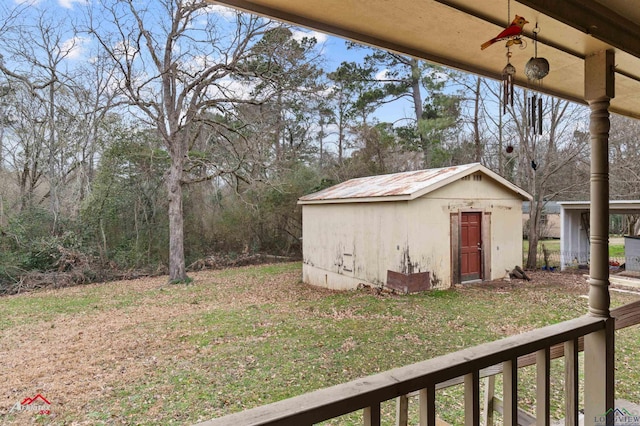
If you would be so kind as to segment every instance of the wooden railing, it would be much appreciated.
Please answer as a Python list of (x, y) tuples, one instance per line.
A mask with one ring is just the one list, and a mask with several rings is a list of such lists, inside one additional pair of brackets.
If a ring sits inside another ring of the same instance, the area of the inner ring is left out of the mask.
[[(407, 396), (418, 392), (420, 425), (436, 425), (435, 399), (437, 389), (460, 383), (464, 383), (465, 425), (479, 425), (481, 416), (480, 381), (482, 377), (491, 377), (501, 373), (503, 377), (503, 398), (500, 405), (505, 424), (518, 425), (518, 367), (537, 365), (536, 400), (536, 414), (539, 424), (549, 424), (550, 409), (549, 372), (551, 359), (565, 356), (565, 368), (566, 424), (578, 424), (578, 354), (582, 347), (581, 340), (588, 334), (614, 329), (606, 326), (608, 319), (590, 316), (585, 316), (560, 323), (399, 368), (316, 391), (299, 396), (201, 423), (197, 426), (289, 425), (293, 426), (310, 425), (363, 409), (364, 426), (380, 425), (382, 402), (398, 398), (397, 424), (406, 424), (406, 406)], [(617, 329), (640, 323), (640, 300), (613, 311)], [(493, 399), (482, 404), (494, 403)]]

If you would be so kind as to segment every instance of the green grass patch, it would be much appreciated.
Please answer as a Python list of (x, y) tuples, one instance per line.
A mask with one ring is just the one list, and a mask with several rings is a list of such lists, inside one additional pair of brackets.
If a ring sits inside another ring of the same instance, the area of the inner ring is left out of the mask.
[[(102, 424), (183, 425), (247, 409), (458, 350), (585, 314), (586, 310), (585, 287), (580, 285), (566, 286), (553, 281), (554, 274), (544, 275), (552, 281), (468, 286), (405, 296), (378, 295), (363, 291), (336, 292), (300, 284), (300, 263), (238, 268), (193, 274), (193, 283), (188, 286), (163, 286), (165, 278), (129, 283), (117, 283), (16, 296), (3, 299), (0, 308), (3, 331), (1, 342), (12, 365), (0, 375), (12, 393), (2, 396), (8, 401), (29, 395), (43, 385), (56, 413), (53, 424), (80, 423)], [(640, 402), (636, 384), (640, 381), (640, 331), (634, 327), (616, 335), (618, 384), (616, 397)], [(461, 385), (437, 393), (438, 415), (453, 424), (459, 424), (464, 409)], [(528, 368), (521, 371), (521, 405), (531, 407), (535, 402), (534, 374)], [(324, 423), (330, 425), (354, 425), (362, 423), (361, 411)], [(384, 424), (393, 424), (395, 401), (382, 404)], [(637, 300), (637, 295), (613, 293), (614, 306)], [(563, 383), (562, 367), (553, 364), (553, 392)], [(417, 399), (410, 400), (411, 424), (418, 422)], [(34, 360), (44, 360), (47, 368), (33, 371)], [(555, 417), (562, 415), (560, 404), (552, 406)], [(16, 416), (17, 423), (32, 420)]]
[[(549, 254), (548, 261), (549, 259), (549, 266), (553, 266), (557, 267), (560, 266), (560, 239), (549, 239), (547, 240), (541, 240), (538, 242), (537, 257), (537, 267), (539, 268), (544, 265), (544, 250), (546, 249)], [(616, 244), (609, 243), (609, 256), (612, 258), (624, 258), (625, 254), (624, 244), (614, 243)], [(527, 263), (529, 244), (529, 240), (523, 240), (523, 266)]]
[(614, 257), (624, 257), (625, 255), (625, 249), (624, 245), (610, 245), (609, 248), (609, 256)]
[[(548, 240), (540, 240), (538, 243), (538, 250), (541, 254), (544, 246), (548, 250), (552, 252), (560, 252), (560, 239), (550, 239)], [(609, 244), (609, 255), (613, 257), (624, 257), (624, 244)], [(523, 242), (523, 253), (527, 254), (529, 246), (529, 241), (525, 239)]]

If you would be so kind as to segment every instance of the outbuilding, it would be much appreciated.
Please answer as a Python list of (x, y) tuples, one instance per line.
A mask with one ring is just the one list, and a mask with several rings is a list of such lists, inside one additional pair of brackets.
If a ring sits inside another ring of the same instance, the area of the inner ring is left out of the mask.
[(300, 198), (303, 220), (303, 282), (335, 289), (354, 289), (361, 285), (391, 288), (405, 293), (434, 288), (447, 288), (454, 284), (502, 278), (517, 265), (522, 264), (522, 202), (532, 199), (528, 193), (479, 163), (399, 173), (353, 179)]
[[(560, 243), (561, 261), (561, 269), (563, 270), (581, 265), (585, 266), (591, 264), (591, 239), (594, 235), (590, 233), (590, 221), (591, 201), (561, 201), (557, 203), (561, 206), (560, 216), (561, 222), (561, 239)], [(640, 271), (640, 241), (637, 240), (638, 232), (634, 232), (629, 238), (625, 238), (625, 261), (627, 270), (633, 270)], [(631, 215), (636, 216), (640, 214), (640, 200), (609, 200), (608, 214)], [(608, 240), (608, 233), (601, 237)]]

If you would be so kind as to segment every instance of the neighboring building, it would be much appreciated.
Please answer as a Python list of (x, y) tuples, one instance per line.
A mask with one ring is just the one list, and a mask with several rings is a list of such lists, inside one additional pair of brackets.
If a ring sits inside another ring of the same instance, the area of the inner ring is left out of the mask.
[[(546, 239), (559, 239), (560, 237), (561, 224), (560, 217), (560, 203), (553, 201), (547, 201), (544, 205), (540, 221), (539, 238)], [(524, 201), (522, 210), (523, 226), (526, 235), (527, 230), (527, 223), (530, 218), (531, 201)]]
[(630, 236), (625, 236), (624, 242), (625, 246), (625, 269), (628, 271), (640, 272), (640, 237)]
[(503, 278), (506, 273), (522, 262), (522, 201), (532, 199), (529, 194), (479, 163), (458, 166), (353, 179), (299, 199), (303, 217), (303, 282), (335, 289), (353, 289), (362, 284), (380, 287), (385, 286), (408, 292), (429, 288), (446, 288), (456, 283)]
[[(590, 234), (590, 228), (591, 224), (590, 213), (590, 201), (562, 201), (557, 203), (561, 206), (561, 269), (566, 269), (578, 265), (588, 265), (590, 262)], [(609, 200), (609, 215), (640, 215), (640, 200)], [(637, 267), (633, 264), (634, 254), (629, 254), (627, 245), (631, 240), (625, 238), (625, 256), (629, 258), (631, 269)], [(631, 251), (635, 250), (633, 241), (631, 241)]]

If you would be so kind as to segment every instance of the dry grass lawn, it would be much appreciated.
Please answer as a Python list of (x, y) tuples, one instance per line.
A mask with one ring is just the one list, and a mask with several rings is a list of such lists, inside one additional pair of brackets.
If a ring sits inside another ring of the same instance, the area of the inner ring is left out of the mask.
[[(36, 422), (47, 424), (188, 424), (287, 397), (544, 325), (581, 315), (586, 308), (584, 279), (578, 275), (534, 273), (532, 283), (500, 282), (409, 296), (377, 295), (364, 291), (339, 293), (300, 284), (300, 264), (294, 263), (194, 273), (192, 285), (164, 285), (166, 277), (88, 285), (0, 298), (0, 423), (21, 425)], [(39, 393), (50, 401), (50, 415), (10, 411), (14, 404)], [(638, 371), (637, 345), (620, 352), (629, 371)], [(637, 294), (614, 294), (615, 305), (637, 300)], [(638, 332), (627, 339), (638, 344)]]

